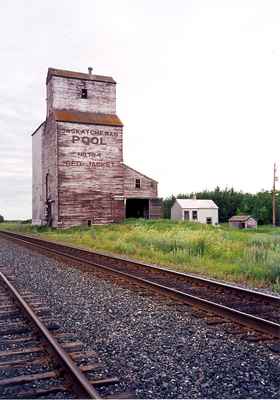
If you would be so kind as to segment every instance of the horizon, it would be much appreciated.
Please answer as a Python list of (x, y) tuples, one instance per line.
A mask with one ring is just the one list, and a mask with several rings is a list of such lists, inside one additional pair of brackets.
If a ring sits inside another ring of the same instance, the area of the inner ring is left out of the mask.
[(207, 0), (183, 0), (150, 2), (146, 0), (133, 4), (127, 0), (114, 1), (86, 0), (78, 8), (74, 0), (62, 0), (58, 3), (52, 0), (38, 2), (30, 0), (28, 9), (20, 0), (11, 0), (2, 10), (1, 34), (7, 39), (1, 43), (2, 62), (0, 67), (3, 79), (0, 90), (1, 112), (0, 124), (2, 132), (0, 140), (0, 213), (12, 219), (21, 218), (26, 219), (31, 213), (32, 199), (31, 134), (45, 118), (45, 79), (48, 67), (84, 72), (92, 64), (94, 74), (112, 76), (117, 82), (117, 113), (124, 124), (124, 162), (159, 182), (159, 197), (167, 197), (175, 193), (199, 192), (201, 188), (232, 187), (237, 191), (252, 193), (271, 190), (273, 178), (273, 162), (280, 164), (278, 145), (280, 128), (279, 112), (280, 106), (280, 3), (275, 0), (267, 2), (260, 0), (213, 0), (210, 5)]
[[(177, 194), (178, 195), (170, 194), (169, 195), (162, 197), (164, 202), (165, 201), (173, 197), (176, 199), (180, 199), (179, 195), (180, 196), (191, 196), (195, 195), (199, 193), (208, 192), (215, 192), (216, 188), (215, 189), (196, 191), (198, 192), (190, 192), (186, 193), (182, 192)], [(222, 192), (228, 190), (226, 191), (230, 191), (232, 190), (236, 193), (241, 193), (245, 195), (247, 194), (256, 195), (260, 193), (271, 193), (271, 190), (267, 190), (263, 189), (259, 191), (253, 193), (251, 192), (245, 192), (241, 190), (236, 190), (235, 188), (231, 187), (227, 187), (223, 188), (219, 187), (220, 191)], [(32, 220), (32, 215), (26, 218), (21, 218), (21, 217), (13, 219), (7, 218), (6, 217), (0, 210), (0, 216), (1, 214), (4, 218), (4, 222), (14, 222)], [(277, 189), (276, 193), (279, 192), (280, 194), (280, 190), (278, 191)], [(196, 199), (199, 200), (199, 198)]]

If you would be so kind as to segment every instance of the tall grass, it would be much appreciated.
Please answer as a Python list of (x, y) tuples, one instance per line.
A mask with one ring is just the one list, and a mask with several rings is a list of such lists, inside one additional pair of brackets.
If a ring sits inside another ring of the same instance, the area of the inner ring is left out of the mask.
[(36, 234), (51, 239), (71, 243), (87, 248), (115, 253), (174, 268), (178, 270), (206, 275), (216, 278), (239, 282), (246, 281), (255, 286), (269, 286), (280, 293), (280, 229), (267, 227), (255, 230), (237, 230), (225, 226), (215, 227), (189, 222), (178, 222), (167, 220), (152, 221), (146, 220), (128, 220), (121, 224), (86, 227), (77, 227), (65, 230), (58, 230), (47, 228), (40, 228), (25, 224), (1, 224), (0, 229), (11, 229), (23, 232)]

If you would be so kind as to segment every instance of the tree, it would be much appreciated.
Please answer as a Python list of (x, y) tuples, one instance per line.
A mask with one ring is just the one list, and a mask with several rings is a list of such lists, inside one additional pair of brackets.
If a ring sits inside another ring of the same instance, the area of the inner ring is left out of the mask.
[(163, 210), (164, 218), (170, 218), (171, 216), (171, 208), (174, 203), (176, 199), (176, 197), (172, 195), (163, 200)]
[[(241, 191), (237, 192), (232, 188), (227, 188), (223, 189), (216, 187), (213, 191), (206, 190), (196, 193), (197, 199), (210, 199), (214, 201), (219, 208), (219, 220), (221, 223), (229, 221), (227, 220), (234, 215), (245, 214), (254, 216), (260, 225), (272, 223), (272, 195), (270, 191), (262, 191), (255, 194), (245, 193)], [(171, 196), (163, 200), (164, 208), (164, 218), (170, 218), (170, 210), (175, 200), (175, 196)], [(277, 208), (276, 219), (277, 225), (280, 225), (280, 196), (278, 191), (276, 197), (276, 210)], [(176, 196), (176, 198), (192, 198), (193, 194), (185, 194), (181, 193)]]
[(0, 223), (4, 222), (4, 218), (1, 214), (0, 217)]

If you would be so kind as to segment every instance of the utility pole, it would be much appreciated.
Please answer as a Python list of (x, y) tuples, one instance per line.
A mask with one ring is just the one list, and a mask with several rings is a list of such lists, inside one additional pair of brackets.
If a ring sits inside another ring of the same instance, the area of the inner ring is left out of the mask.
[(276, 175), (277, 168), (276, 167), (276, 163), (274, 163), (273, 174), (273, 180), (272, 197), (272, 222), (273, 226), (276, 226), (276, 192), (275, 185), (276, 187), (276, 182), (278, 179)]

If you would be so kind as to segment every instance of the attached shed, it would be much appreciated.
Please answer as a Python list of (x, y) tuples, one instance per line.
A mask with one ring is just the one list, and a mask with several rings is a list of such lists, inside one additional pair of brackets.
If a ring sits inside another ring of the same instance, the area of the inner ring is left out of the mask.
[(124, 171), (124, 187), (125, 209), (126, 218), (141, 218), (156, 219), (161, 218), (162, 214), (162, 199), (157, 197), (157, 187), (158, 183), (154, 179), (150, 178), (136, 170), (130, 167), (123, 163)]
[(176, 220), (181, 220), (198, 222), (207, 224), (218, 225), (218, 207), (212, 200), (198, 199), (176, 199), (176, 200), (171, 209), (171, 219)]
[(229, 224), (230, 226), (242, 229), (245, 228), (255, 228), (257, 227), (257, 223), (256, 219), (255, 219), (249, 215), (238, 215), (236, 216), (232, 216), (229, 220)]

